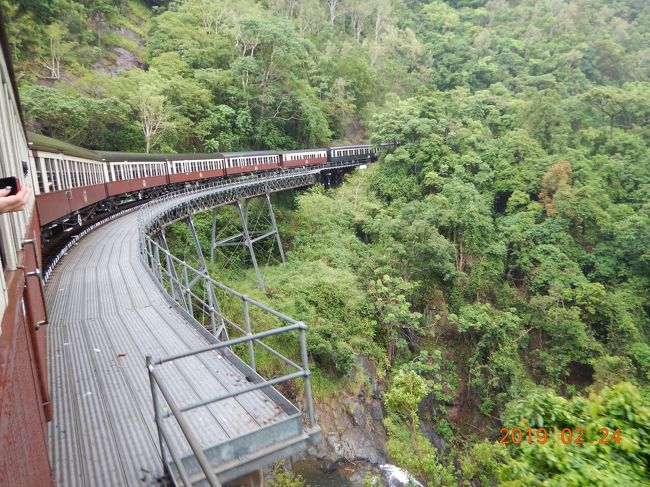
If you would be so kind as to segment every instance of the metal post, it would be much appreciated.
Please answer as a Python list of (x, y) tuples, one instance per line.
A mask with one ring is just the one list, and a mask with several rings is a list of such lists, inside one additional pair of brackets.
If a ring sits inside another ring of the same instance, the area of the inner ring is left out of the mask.
[(216, 301), (213, 290), (212, 286), (207, 276), (204, 282), (205, 288), (208, 298), (209, 310), (210, 316), (210, 320), (211, 334), (216, 337), (217, 332), (216, 325), (216, 321), (214, 316), (215, 312), (215, 301)]
[[(243, 300), (244, 317), (245, 323), (245, 329), (248, 337), (252, 335), (250, 319), (249, 307), (249, 303), (246, 299), (242, 298)], [(247, 345), (248, 349), (249, 361), (249, 366), (255, 371), (256, 369), (254, 351), (254, 346), (253, 341), (248, 341)]]
[(167, 265), (167, 269), (170, 281), (170, 285), (172, 292), (172, 296), (175, 300), (183, 305), (189, 312), (189, 308), (186, 301), (185, 294), (181, 288), (180, 280), (177, 274), (169, 248), (163, 226), (160, 232), (161, 242), (164, 248), (163, 248)]
[(183, 265), (183, 272), (186, 298), (187, 310), (192, 317), (194, 317), (192, 302), (191, 290), (189, 282), (188, 275), (187, 265)]
[(171, 411), (195, 456), (205, 475), (207, 481), (211, 487), (223, 487), (213, 470), (199, 442), (194, 435), (191, 429), (179, 409), (173, 400), (170, 392), (162, 382), (158, 381), (151, 370), (151, 376), (156, 382)]
[(160, 260), (159, 250), (159, 246), (154, 243), (154, 250), (155, 270), (156, 276), (160, 283), (163, 284), (162, 272)]
[(158, 435), (162, 462), (165, 470), (168, 470), (168, 465), (165, 450), (163, 435), (161, 431), (162, 427), (160, 421), (161, 421), (160, 406), (155, 383), (153, 376), (153, 371), (154, 367), (152, 357), (151, 355), (146, 355), (146, 367), (148, 372), (154, 409), (154, 417)]
[(282, 263), (285, 264), (285, 257), (279, 233), (271, 202), (270, 198), (269, 193), (266, 193), (266, 200), (273, 231), (274, 231), (276, 240), (278, 247)]
[(216, 232), (217, 224), (217, 207), (214, 207), (212, 215), (211, 236), (210, 259), (211, 262), (214, 262), (215, 256), (215, 251), (217, 246), (216, 243), (217, 230)]
[(191, 231), (192, 238), (194, 243), (197, 255), (198, 260), (198, 264), (199, 270), (203, 271), (207, 273), (207, 267), (201, 247), (199, 241), (193, 221), (191, 215), (186, 218), (189, 227)]
[(253, 246), (248, 229), (247, 219), (248, 215), (248, 205), (247, 200), (243, 200), (245, 208), (242, 212), (242, 206), (239, 200), (235, 204), (239, 213), (242, 225), (242, 230), (245, 244), (248, 248), (256, 274), (258, 281), (258, 287), (264, 289), (264, 284), (261, 273), (259, 269), (255, 255)]
[(303, 325), (299, 331), (300, 348), (301, 352), (302, 366), (304, 374), (304, 380), (305, 396), (309, 426), (314, 428), (315, 422), (313, 408), (311, 387), (306, 340), (306, 325)]
[(152, 268), (153, 264), (153, 256), (151, 248), (151, 242), (147, 237), (143, 235), (142, 239), (145, 239), (146, 250), (146, 254), (145, 255), (148, 265), (149, 268)]

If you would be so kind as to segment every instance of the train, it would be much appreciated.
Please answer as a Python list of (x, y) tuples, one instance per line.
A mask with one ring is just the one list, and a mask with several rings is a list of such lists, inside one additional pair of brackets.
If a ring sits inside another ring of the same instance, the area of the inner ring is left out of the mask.
[(263, 151), (175, 154), (151, 154), (99, 151), (85, 149), (41, 135), (28, 132), (27, 137), (33, 171), (32, 177), (36, 193), (36, 206), (43, 235), (47, 239), (49, 234), (55, 231), (68, 231), (97, 213), (109, 211), (123, 205), (125, 201), (148, 199), (185, 186), (219, 178), (230, 178), (248, 174), (299, 168), (324, 167), (333, 163), (360, 163), (376, 161), (379, 152), (391, 144), (365, 144), (282, 151)]

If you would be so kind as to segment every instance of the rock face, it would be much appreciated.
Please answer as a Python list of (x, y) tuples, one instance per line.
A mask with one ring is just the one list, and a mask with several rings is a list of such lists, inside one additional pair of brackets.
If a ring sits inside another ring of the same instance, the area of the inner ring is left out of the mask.
[(358, 363), (367, 380), (356, 395), (344, 396), (342, 401), (327, 405), (319, 404), (315, 405), (317, 420), (323, 431), (323, 441), (314, 451), (308, 452), (325, 461), (325, 466), (335, 467), (338, 461), (342, 459), (355, 460), (364, 460), (374, 464), (386, 463), (387, 456), (384, 447), (386, 440), (386, 435), (383, 423), (383, 408), (381, 398), (381, 386), (376, 377), (376, 369), (373, 363), (364, 358), (359, 358)]

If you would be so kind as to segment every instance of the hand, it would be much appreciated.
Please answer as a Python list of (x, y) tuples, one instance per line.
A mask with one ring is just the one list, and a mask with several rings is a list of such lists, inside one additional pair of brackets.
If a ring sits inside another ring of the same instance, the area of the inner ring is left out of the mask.
[(29, 187), (23, 184), (17, 194), (9, 196), (10, 189), (0, 189), (0, 214), (18, 211), (22, 210), (27, 202), (30, 192)]

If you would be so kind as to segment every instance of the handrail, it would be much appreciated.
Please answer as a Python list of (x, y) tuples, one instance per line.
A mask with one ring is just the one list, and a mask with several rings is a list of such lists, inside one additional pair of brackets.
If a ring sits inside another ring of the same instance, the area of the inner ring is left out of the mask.
[(294, 330), (304, 330), (308, 327), (303, 323), (297, 323), (292, 325), (265, 331), (259, 333), (221, 342), (211, 346), (192, 351), (174, 355), (155, 361), (153, 365), (160, 365), (169, 362), (213, 351), (220, 350), (224, 348), (229, 348), (235, 345), (245, 343), (262, 338), (279, 334)]
[[(293, 187), (314, 181), (322, 167), (296, 170), (283, 170), (271, 174), (247, 176), (227, 181), (217, 181), (195, 188), (186, 188), (145, 203), (139, 207), (137, 222), (140, 241), (140, 257), (148, 272), (161, 288), (189, 318), (194, 319), (195, 308), (208, 313), (215, 339), (219, 335), (213, 323), (221, 323), (219, 330), (229, 330), (242, 336), (218, 341), (214, 344), (200, 349), (155, 359), (148, 357), (147, 366), (150, 377), (156, 425), (159, 431), (159, 441), (165, 467), (170, 472), (171, 466), (165, 452), (169, 451), (181, 478), (188, 475), (169, 441), (162, 418), (173, 416), (180, 426), (183, 413), (221, 401), (268, 388), (291, 380), (302, 379), (307, 421), (309, 427), (315, 427), (306, 336), (307, 325), (284, 314), (220, 282), (208, 274), (206, 269), (198, 269), (172, 254), (157, 238), (165, 225), (180, 218), (174, 211), (188, 212), (198, 209), (200, 200), (207, 204), (226, 204), (248, 190), (247, 196)], [(163, 391), (165, 381), (155, 369), (160, 366), (175, 361), (244, 344), (248, 346), (248, 365), (255, 374), (255, 348), (260, 348), (270, 353), (295, 370), (295, 372), (260, 382), (179, 408), (170, 404), (169, 390)], [(298, 363), (285, 356), (262, 341), (266, 338), (297, 331), (300, 359)], [(221, 311), (216, 303), (216, 290), (242, 302), (245, 326), (240, 326)], [(287, 324), (280, 327), (253, 333), (250, 321), (250, 306)], [(207, 479), (211, 466), (205, 466), (200, 457), (203, 453), (198, 444), (181, 428)], [(163, 415), (158, 404), (157, 389), (161, 392), (170, 407), (170, 412)], [(194, 291), (193, 287), (200, 284), (205, 291), (202, 295)], [(339, 164), (331, 167), (342, 167), (346, 165)]]

